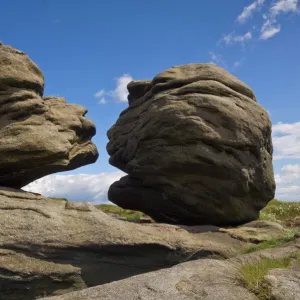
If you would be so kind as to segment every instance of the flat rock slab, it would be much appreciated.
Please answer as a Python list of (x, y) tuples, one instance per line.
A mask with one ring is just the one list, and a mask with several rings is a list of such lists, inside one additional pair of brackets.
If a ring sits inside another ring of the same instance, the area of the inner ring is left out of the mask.
[(239, 240), (252, 243), (259, 243), (264, 242), (271, 239), (284, 237), (286, 233), (285, 229), (281, 225), (277, 223), (266, 221), (254, 221), (239, 227), (235, 228), (221, 228), (220, 231), (228, 234), (232, 237)]
[(117, 220), (107, 215), (89, 203), (77, 203), (47, 199), (38, 194), (28, 193), (15, 189), (0, 188), (0, 300), (6, 300), (13, 295), (15, 300), (31, 300), (36, 297), (49, 295), (62, 294), (70, 291), (107, 283), (143, 273), (169, 267), (186, 261), (204, 258), (224, 259), (234, 256), (249, 244), (232, 238), (227, 233), (209, 232), (207, 227), (194, 233), (175, 225), (163, 224), (138, 224)]
[[(262, 258), (268, 258), (283, 259), (300, 250), (300, 239), (287, 246), (276, 249), (269, 249), (255, 253), (240, 256), (224, 261), (208, 259), (204, 259), (191, 262), (187, 262), (170, 268), (136, 276), (127, 279), (80, 291), (70, 293), (57, 297), (51, 297), (46, 299), (53, 300), (94, 300), (98, 299), (113, 300), (191, 300), (258, 300), (257, 296), (247, 289), (240, 279), (240, 267), (246, 263), (257, 262)], [(279, 269), (270, 271), (268, 279), (272, 283), (271, 288), (276, 300), (299, 300), (299, 274), (293, 270), (283, 270)]]
[(71, 293), (56, 297), (51, 297), (46, 299), (53, 300), (94, 300), (98, 299), (113, 300), (203, 300), (231, 300), (235, 299), (252, 300), (257, 300), (257, 297), (250, 292), (245, 288), (236, 284), (237, 271), (234, 266), (227, 262), (222, 261), (208, 260), (206, 259), (193, 262), (189, 262), (167, 269), (132, 277), (128, 279), (88, 289), (78, 292)]

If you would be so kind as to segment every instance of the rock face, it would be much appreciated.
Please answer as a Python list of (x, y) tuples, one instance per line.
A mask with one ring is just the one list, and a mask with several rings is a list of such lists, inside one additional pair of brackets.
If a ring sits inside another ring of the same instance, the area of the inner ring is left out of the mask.
[(293, 268), (289, 269), (277, 269), (271, 270), (266, 278), (266, 282), (269, 284), (271, 291), (271, 299), (280, 300), (298, 300), (300, 297), (300, 264), (299, 264)]
[[(256, 231), (260, 237), (259, 242), (267, 235), (261, 230), (270, 230), (269, 239), (275, 234), (279, 237), (279, 230), (283, 236), (285, 231), (278, 224), (260, 221), (249, 223), (233, 232), (214, 226), (186, 226), (151, 223), (139, 224), (117, 220), (107, 215), (89, 203), (76, 203), (45, 198), (40, 195), (9, 188), (0, 188), (0, 300), (31, 300), (49, 296), (60, 296), (53, 299), (102, 299), (113, 300), (122, 299), (167, 300), (171, 299), (184, 300), (212, 299), (216, 300), (249, 299), (257, 299), (255, 295), (245, 288), (239, 281), (239, 268), (243, 262), (251, 262), (263, 257), (285, 258), (292, 254), (299, 258), (300, 238), (285, 244), (281, 248), (271, 249), (240, 255), (249, 248), (255, 245), (245, 241), (243, 228), (251, 233), (250, 237), (254, 236)], [(291, 269), (291, 273), (270, 273), (270, 283), (274, 288), (274, 294), (279, 295), (290, 286), (298, 284), (294, 282), (299, 274), (297, 270)], [(295, 299), (282, 297), (277, 299)]]
[(219, 232), (204, 232), (207, 228), (191, 228), (192, 233), (179, 226), (163, 224), (138, 224), (116, 220), (87, 203), (73, 203), (60, 200), (51, 200), (38, 195), (7, 188), (0, 188), (0, 300), (32, 300), (42, 296), (63, 294), (67, 292), (107, 283), (143, 273), (169, 267), (185, 261), (203, 258), (225, 259), (237, 254), (249, 244), (230, 237), (228, 234)]
[(87, 110), (79, 105), (66, 104), (65, 99), (56, 97), (43, 97), (44, 83), (43, 75), (39, 68), (22, 52), (11, 47), (0, 44), (0, 174), (0, 185), (10, 187), (19, 188), (39, 178), (52, 173), (73, 169), (96, 161), (98, 154), (96, 147), (91, 140), (95, 133), (95, 127), (91, 121), (85, 117)]
[(281, 269), (271, 269), (266, 277), (266, 282), (268, 285), (270, 297), (261, 298), (254, 293), (241, 281), (240, 269), (244, 263), (257, 263), (261, 258), (274, 259), (284, 259), (295, 253), (299, 253), (300, 239), (291, 245), (276, 249), (269, 249), (256, 253), (240, 256), (224, 261), (209, 259), (204, 259), (191, 262), (186, 262), (170, 268), (136, 276), (123, 280), (71, 293), (56, 297), (45, 298), (45, 300), (96, 300), (100, 299), (111, 300), (192, 300), (256, 300), (263, 299), (286, 300), (299, 300), (300, 284), (299, 278), (300, 276), (299, 268)]
[(129, 174), (111, 186), (109, 192), (109, 199), (121, 207), (141, 211), (151, 216), (155, 221), (190, 225), (196, 224), (231, 225), (240, 224), (257, 219), (259, 211), (274, 197), (275, 187), (272, 160), (271, 124), (268, 114), (257, 102), (252, 90), (239, 80), (224, 70), (212, 64), (191, 64), (171, 68), (159, 74), (151, 81), (135, 81), (128, 84), (129, 96), (129, 107), (122, 112), (116, 123), (108, 132), (109, 142), (107, 146), (111, 164)]

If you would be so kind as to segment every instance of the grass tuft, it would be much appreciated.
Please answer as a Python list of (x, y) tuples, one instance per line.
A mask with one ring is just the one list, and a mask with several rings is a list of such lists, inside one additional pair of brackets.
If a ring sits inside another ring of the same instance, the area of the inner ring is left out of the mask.
[(246, 249), (244, 253), (250, 253), (255, 252), (261, 250), (272, 248), (276, 248), (279, 247), (284, 244), (293, 240), (294, 240), (296, 234), (300, 232), (300, 228), (293, 228), (295, 229), (290, 229), (286, 231), (286, 235), (282, 237), (276, 238), (271, 239), (261, 243), (257, 245), (254, 245)]
[(64, 201), (68, 202), (68, 199), (66, 198), (61, 198), (53, 197), (49, 197), (51, 198), (46, 198), (50, 200), (60, 201)]
[(275, 199), (271, 200), (265, 208), (261, 210), (260, 215), (260, 220), (274, 221), (286, 226), (292, 226), (298, 219), (300, 223), (300, 202), (282, 202)]
[(121, 207), (109, 204), (102, 204), (95, 206), (102, 211), (108, 214), (112, 214), (117, 215), (120, 217), (125, 218), (125, 220), (130, 221), (137, 221), (141, 219), (142, 218), (147, 217), (144, 213), (121, 208)]
[(272, 269), (281, 268), (288, 268), (290, 263), (291, 257), (283, 259), (277, 259), (261, 258), (258, 262), (252, 263), (247, 263), (242, 266), (240, 272), (240, 278), (243, 284), (252, 292), (256, 294), (259, 299), (264, 300), (270, 299), (270, 293), (269, 288), (264, 279), (265, 275), (267, 275), (268, 271)]

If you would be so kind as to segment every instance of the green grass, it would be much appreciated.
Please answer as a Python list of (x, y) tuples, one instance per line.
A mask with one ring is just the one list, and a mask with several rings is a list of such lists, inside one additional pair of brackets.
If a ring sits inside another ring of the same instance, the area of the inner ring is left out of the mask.
[(271, 248), (275, 248), (279, 247), (285, 243), (289, 242), (293, 240), (295, 235), (296, 234), (300, 232), (300, 228), (293, 228), (295, 229), (291, 229), (287, 230), (285, 236), (278, 238), (274, 238), (261, 243), (257, 245), (252, 246), (246, 249), (244, 253), (251, 253), (257, 251)]
[(135, 221), (139, 220), (144, 217), (147, 217), (144, 213), (136, 211), (134, 211), (126, 209), (122, 209), (121, 207), (109, 204), (99, 204), (101, 205), (96, 205), (97, 208), (104, 212), (108, 214), (114, 214), (124, 218), (129, 221)]
[(277, 222), (288, 226), (291, 221), (297, 219), (295, 218), (300, 218), (300, 202), (281, 202), (275, 199), (271, 201), (270, 201), (268, 205), (263, 209), (261, 210), (260, 215), (260, 220), (265, 220)]
[(267, 275), (268, 271), (272, 269), (281, 268), (288, 268), (291, 261), (291, 257), (283, 259), (275, 259), (261, 258), (258, 262), (254, 263), (249, 263), (245, 264), (241, 267), (240, 274), (240, 279), (242, 282), (249, 290), (257, 295), (259, 299), (264, 300), (270, 299), (270, 294), (269, 289), (264, 279), (265, 275)]
[(48, 198), (46, 199), (53, 200), (64, 201), (68, 201), (68, 199), (64, 198), (58, 198), (54, 197), (52, 198)]
[[(120, 217), (125, 218), (125, 220), (130, 221), (137, 221), (141, 219), (141, 218), (148, 217), (148, 216), (141, 212), (137, 211), (130, 210), (126, 209), (122, 209), (121, 207), (115, 205), (109, 204), (99, 204), (101, 205), (96, 205), (95, 207), (108, 214), (114, 214), (119, 216)], [(54, 198), (48, 198), (49, 200), (60, 201), (68, 201), (68, 199), (64, 198), (58, 198), (52, 197)]]

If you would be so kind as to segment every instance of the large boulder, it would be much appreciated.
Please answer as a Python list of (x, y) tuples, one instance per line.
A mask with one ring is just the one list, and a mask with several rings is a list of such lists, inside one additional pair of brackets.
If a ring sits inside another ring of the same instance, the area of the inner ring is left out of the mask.
[(43, 98), (44, 82), (42, 71), (29, 58), (26, 54), (9, 46), (5, 46), (0, 43), (0, 171), (0, 185), (10, 187), (19, 188), (43, 176), (56, 172), (70, 170), (96, 161), (98, 153), (95, 145), (90, 140), (95, 134), (95, 127), (91, 121), (85, 117), (87, 111), (83, 106), (67, 104), (64, 98), (52, 97)]
[(107, 148), (110, 158), (110, 163), (128, 174), (110, 187), (108, 199), (122, 207), (142, 211), (157, 221), (190, 225), (197, 224), (232, 225), (245, 223), (256, 219), (260, 210), (274, 197), (275, 188), (272, 159), (271, 123), (268, 114), (257, 102), (254, 94), (248, 86), (223, 69), (213, 64), (190, 64), (171, 68), (159, 74), (151, 81), (135, 81), (128, 84), (129, 97), (129, 107), (122, 112), (116, 123), (108, 132), (109, 141)]
[(67, 202), (63, 200), (50, 200), (39, 195), (9, 188), (0, 188), (0, 300), (31, 300), (42, 296), (62, 294), (68, 292), (115, 281), (139, 274), (172, 266), (185, 261), (203, 258), (225, 259), (234, 256), (249, 244), (230, 237), (227, 233), (215, 232), (204, 232), (210, 228), (194, 228), (189, 232), (183, 227), (165, 224), (137, 224), (118, 220), (111, 217), (99, 210), (92, 204)]

